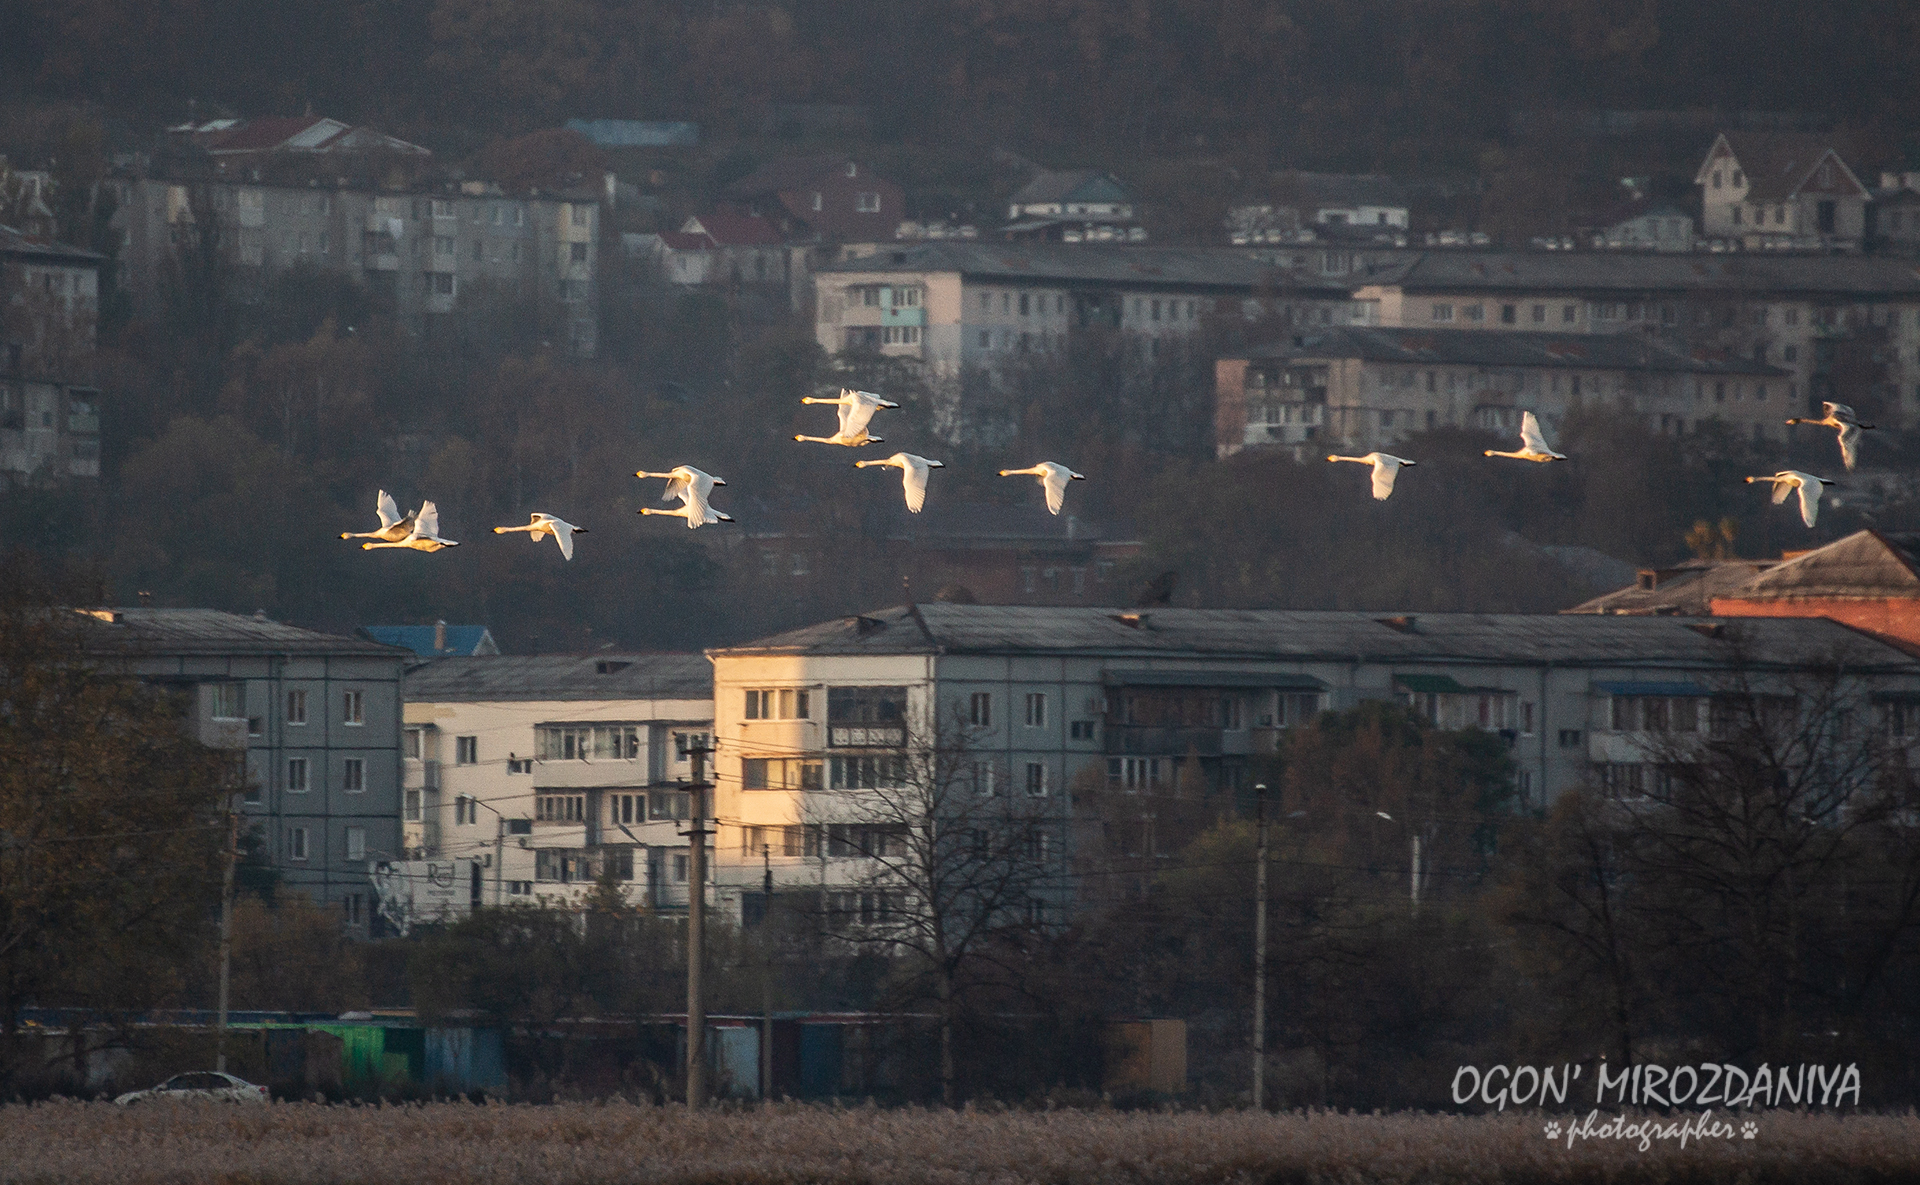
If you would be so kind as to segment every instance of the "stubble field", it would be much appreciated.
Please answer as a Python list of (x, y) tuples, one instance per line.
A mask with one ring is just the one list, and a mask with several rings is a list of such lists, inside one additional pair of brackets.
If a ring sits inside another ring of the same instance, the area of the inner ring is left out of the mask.
[(980, 1113), (780, 1106), (689, 1115), (682, 1110), (623, 1105), (485, 1106), (442, 1104), (363, 1107), (281, 1104), (261, 1108), (176, 1103), (137, 1108), (60, 1102), (0, 1108), (0, 1182), (250, 1183), (404, 1182), (410, 1185), (531, 1185), (614, 1182), (865, 1183), (896, 1185), (1249, 1182), (1747, 1182), (1884, 1182), (1920, 1180), (1920, 1118), (1760, 1113), (1756, 1138), (1655, 1142), (1644, 1152), (1633, 1140), (1549, 1141), (1541, 1114), (1478, 1117), (1407, 1115), (1130, 1113), (1075, 1111)]

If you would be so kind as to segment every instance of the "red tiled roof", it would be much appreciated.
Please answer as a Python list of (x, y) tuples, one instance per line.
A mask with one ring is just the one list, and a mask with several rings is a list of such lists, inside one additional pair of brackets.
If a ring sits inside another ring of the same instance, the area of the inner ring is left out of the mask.
[(300, 133), (326, 121), (324, 117), (305, 116), (301, 117), (271, 117), (250, 120), (236, 127), (217, 134), (206, 143), (208, 151), (218, 153), (268, 151), (280, 146)]
[(784, 241), (777, 229), (764, 217), (739, 211), (717, 210), (709, 213), (690, 217), (682, 227), (682, 233), (698, 234), (704, 232), (715, 247), (776, 245)]
[(843, 169), (849, 160), (846, 156), (831, 155), (827, 156), (788, 158), (763, 164), (752, 173), (732, 183), (728, 188), (729, 192), (742, 196), (758, 196), (808, 185), (823, 174), (836, 168)]

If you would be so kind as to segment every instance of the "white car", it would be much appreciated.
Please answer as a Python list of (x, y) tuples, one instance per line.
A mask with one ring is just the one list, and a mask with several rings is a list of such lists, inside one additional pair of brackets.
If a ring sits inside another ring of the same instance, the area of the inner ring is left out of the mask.
[(117, 1105), (129, 1105), (156, 1100), (187, 1100), (241, 1103), (265, 1103), (269, 1101), (268, 1087), (252, 1084), (230, 1074), (209, 1071), (178, 1074), (151, 1089), (126, 1093), (114, 1099)]

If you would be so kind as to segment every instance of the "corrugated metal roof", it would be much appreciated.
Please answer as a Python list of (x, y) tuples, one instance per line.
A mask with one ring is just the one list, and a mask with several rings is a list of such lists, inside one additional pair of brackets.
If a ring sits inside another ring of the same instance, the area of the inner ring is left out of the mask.
[(1710, 615), (1712, 598), (1736, 595), (1756, 577), (1779, 562), (1771, 560), (1696, 560), (1652, 571), (1653, 587), (1645, 588), (1636, 583), (1592, 599), (1562, 612), (1571, 614)]
[(1378, 285), (1416, 292), (1477, 291), (1681, 294), (1703, 292), (1750, 298), (1786, 294), (1920, 298), (1920, 274), (1912, 262), (1874, 256), (1725, 254), (1634, 254), (1603, 252), (1463, 252), (1431, 251), (1377, 270), (1372, 276), (1355, 280), (1355, 286)]
[(1718, 594), (1726, 599), (1769, 600), (1800, 598), (1899, 599), (1920, 599), (1920, 535), (1891, 535), (1865, 530), (1781, 563), (1751, 580), (1744, 587)]
[(1672, 351), (1639, 334), (1559, 334), (1458, 329), (1331, 327), (1295, 335), (1285, 341), (1253, 348), (1245, 355), (1250, 358), (1353, 358), (1380, 362), (1414, 364), (1431, 363), (1499, 367), (1624, 370), (1677, 373), (1785, 376), (1791, 372), (1738, 356), (1714, 357), (1698, 352), (1691, 356)]
[(409, 702), (471, 702), (653, 700), (710, 700), (712, 696), (712, 666), (708, 659), (700, 653), (605, 653), (585, 655), (442, 657), (411, 669), (404, 679), (403, 694)]
[(1843, 653), (1855, 667), (1881, 667), (1920, 674), (1920, 663), (1905, 653), (1828, 620), (1808, 618), (1701, 619), (1591, 615), (1439, 614), (1392, 618), (1367, 612), (1159, 608), (1148, 610), (927, 603), (836, 619), (732, 647), (716, 648), (710, 654), (794, 653), (828, 655), (951, 654), (1024, 654), (1388, 663), (1451, 662), (1505, 665), (1683, 666), (1722, 667), (1728, 662), (1728, 641), (1744, 640), (1757, 664), (1803, 664)]
[(0, 225), (0, 255), (26, 256), (49, 260), (71, 266), (97, 266), (103, 257), (96, 253), (40, 236), (30, 235), (10, 226)]
[(103, 649), (123, 649), (162, 655), (284, 654), (384, 656), (405, 659), (409, 652), (365, 639), (324, 633), (273, 621), (263, 616), (246, 616), (208, 609), (120, 608), (96, 611), (98, 645)]

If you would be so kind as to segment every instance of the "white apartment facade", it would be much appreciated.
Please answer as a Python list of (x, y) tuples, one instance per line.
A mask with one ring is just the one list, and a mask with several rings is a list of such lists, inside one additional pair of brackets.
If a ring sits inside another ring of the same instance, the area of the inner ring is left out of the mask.
[(694, 766), (690, 751), (708, 745), (712, 734), (711, 667), (701, 654), (449, 657), (415, 666), (406, 677), (402, 809), (405, 848), (415, 860), (471, 860), (473, 904), (579, 903), (609, 869), (630, 904), (655, 909), (683, 909), (689, 900), (687, 823)]

